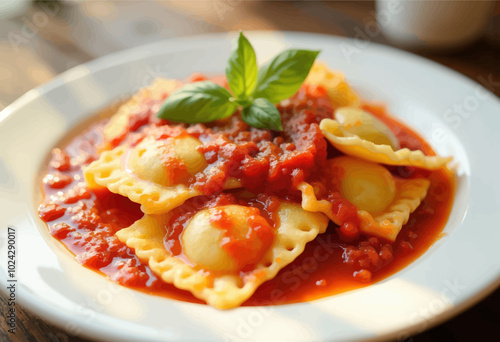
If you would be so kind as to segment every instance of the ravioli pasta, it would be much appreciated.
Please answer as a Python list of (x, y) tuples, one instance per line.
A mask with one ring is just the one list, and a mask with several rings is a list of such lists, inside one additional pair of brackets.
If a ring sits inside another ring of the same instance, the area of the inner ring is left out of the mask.
[(121, 146), (109, 151), (102, 152), (100, 158), (85, 169), (84, 176), (87, 183), (90, 188), (106, 187), (110, 191), (127, 197), (134, 202), (141, 204), (141, 210), (146, 213), (158, 213), (165, 212), (181, 204), (186, 200), (190, 198), (201, 194), (201, 193), (182, 184), (166, 187), (156, 183), (139, 179), (131, 173), (127, 172), (122, 161), (127, 151), (127, 147)]
[[(199, 212), (186, 227), (181, 238), (184, 246), (184, 257), (174, 256), (166, 250), (164, 243), (165, 236), (170, 228), (168, 224), (170, 217), (169, 213), (162, 215), (147, 215), (129, 227), (116, 232), (119, 239), (133, 249), (139, 258), (147, 262), (153, 271), (165, 281), (190, 292), (214, 307), (222, 309), (237, 307), (251, 296), (260, 284), (276, 276), (279, 270), (286, 266), (302, 253), (307, 243), (326, 230), (328, 219), (323, 214), (304, 211), (299, 205), (283, 202), (278, 208), (278, 221), (275, 228), (276, 232), (272, 244), (262, 257), (250, 271), (243, 273), (238, 271), (220, 248), (221, 239), (218, 228), (214, 228), (207, 215), (208, 209)], [(241, 221), (248, 221), (241, 206), (230, 206), (221, 208), (227, 211), (231, 218), (237, 221), (239, 227), (244, 226)]]
[[(204, 194), (200, 191), (183, 184), (186, 179), (203, 170), (206, 166), (205, 157), (195, 149), (201, 144), (196, 138), (188, 136), (172, 137), (165, 140), (156, 140), (151, 137), (145, 139), (133, 148), (127, 145), (120, 146), (110, 151), (102, 152), (100, 158), (84, 169), (84, 177), (90, 188), (105, 187), (112, 192), (125, 196), (134, 202), (141, 204), (141, 208), (144, 213), (151, 214), (164, 213), (180, 205), (189, 198)], [(230, 178), (226, 183), (226, 188), (235, 188), (239, 186), (239, 182)], [(169, 168), (165, 166), (162, 161), (169, 157), (174, 161)]]
[(120, 106), (116, 113), (111, 118), (104, 128), (103, 133), (104, 143), (101, 149), (110, 149), (112, 141), (123, 136), (127, 131), (131, 117), (138, 108), (146, 102), (161, 100), (181, 86), (181, 82), (173, 79), (157, 78), (151, 85), (140, 90), (126, 102)]
[[(451, 158), (424, 155), (423, 150), (433, 154), (427, 143), (409, 128), (382, 112), (372, 115), (341, 72), (331, 70), (323, 63), (315, 63), (305, 81), (293, 96), (278, 103), (272, 111), (280, 116), (282, 131), (254, 127), (248, 123), (267, 125), (262, 117), (270, 108), (253, 111), (239, 107), (229, 116), (210, 122), (187, 124), (201, 116), (220, 117), (216, 111), (232, 101), (235, 94), (224, 77), (209, 78), (197, 73), (190, 77), (191, 82), (212, 82), (228, 90), (205, 86), (212, 94), (181, 91), (175, 99), (167, 97), (188, 82), (159, 78), (125, 102), (110, 119), (103, 119), (78, 136), (63, 150), (55, 149), (42, 184), (44, 199), (39, 208), (39, 215), (48, 225), (49, 231), (75, 254), (78, 262), (106, 275), (122, 285), (189, 301), (195, 297), (219, 309), (235, 308), (252, 297), (251, 305), (262, 303), (293, 303), (326, 296), (346, 290), (338, 284), (353, 284), (353, 279), (369, 284), (374, 273), (389, 275), (392, 261), (400, 255), (392, 246), (414, 246), (413, 256), (405, 253), (405, 258), (416, 258), (440, 233), (451, 207), (454, 191), (452, 173), (445, 168)], [(392, 165), (417, 167), (410, 178), (400, 178)], [(174, 109), (186, 116), (183, 124), (169, 120)], [(411, 215), (413, 220), (407, 232), (400, 234)], [(237, 98), (239, 104), (251, 104), (250, 98)], [(273, 79), (273, 65), (267, 69)], [(83, 177), (86, 183), (76, 182)]]
[(335, 120), (329, 119), (321, 120), (320, 127), (326, 139), (336, 148), (340, 151), (348, 155), (377, 163), (390, 165), (413, 166), (431, 170), (435, 170), (444, 166), (452, 159), (451, 157), (445, 158), (437, 156), (427, 156), (420, 150), (412, 151), (407, 148), (399, 149), (396, 139), (390, 130), (381, 122), (369, 114), (360, 109), (354, 108), (343, 108), (335, 113)]
[(427, 179), (412, 179), (406, 180), (396, 179), (396, 191), (397, 195), (389, 206), (382, 212), (375, 214), (363, 210), (357, 211), (361, 221), (360, 226), (361, 231), (370, 236), (377, 236), (386, 239), (390, 241), (394, 241), (404, 225), (407, 223), (411, 213), (417, 209), (426, 195), (430, 184)]
[[(196, 148), (202, 144), (199, 140), (190, 136), (184, 136), (182, 137), (171, 137), (164, 140), (155, 140), (154, 137), (147, 137), (131, 150), (126, 163), (130, 171), (140, 179), (169, 187), (179, 183), (185, 181), (190, 177), (203, 170), (207, 165), (204, 156)], [(163, 164), (165, 160), (173, 161), (167, 166)]]
[[(420, 204), (427, 193), (430, 183), (427, 179), (404, 179), (393, 176), (383, 166), (347, 156), (330, 159), (328, 167), (333, 168), (340, 168), (341, 195), (355, 205), (358, 209), (358, 216), (360, 220), (360, 230), (367, 235), (375, 236), (394, 241), (403, 225), (407, 223), (410, 215)], [(308, 211), (325, 213), (335, 224), (341, 224), (332, 211), (332, 204), (325, 200), (317, 200), (313, 185), (303, 182), (298, 185), (298, 189), (302, 192), (302, 207)]]
[(315, 62), (305, 82), (307, 84), (323, 86), (327, 91), (333, 105), (337, 107), (349, 106), (358, 107), (361, 103), (359, 97), (347, 83), (343, 74), (337, 71), (330, 70), (324, 63)]

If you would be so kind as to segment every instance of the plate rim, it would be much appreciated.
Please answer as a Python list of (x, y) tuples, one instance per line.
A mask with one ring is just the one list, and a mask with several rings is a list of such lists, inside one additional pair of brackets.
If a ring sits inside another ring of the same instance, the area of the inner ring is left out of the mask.
[[(143, 59), (148, 56), (158, 54), (158, 49), (155, 53), (155, 46), (174, 44), (178, 42), (188, 45), (193, 41), (206, 38), (215, 39), (227, 39), (237, 33), (233, 31), (216, 33), (202, 34), (185, 37), (170, 38), (115, 52), (92, 60), (74, 67), (56, 76), (52, 80), (34, 88), (17, 99), (0, 112), (0, 125), (10, 116), (14, 114), (29, 102), (43, 96), (47, 91), (63, 86), (68, 83), (68, 79), (78, 79), (79, 70), (83, 67), (87, 69), (89, 74), (111, 67), (113, 58), (120, 56), (124, 63)], [(460, 79), (460, 82), (472, 86), (481, 86), (491, 95), (490, 100), (496, 102), (500, 109), (500, 99), (492, 92), (468, 77), (452, 69), (433, 61), (406, 51), (376, 43), (370, 42), (368, 49), (375, 49), (391, 55), (400, 54), (409, 59), (409, 63), (423, 63), (438, 69), (441, 73), (445, 72), (451, 77)], [(470, 296), (458, 305), (438, 315), (433, 316), (433, 320), (428, 326), (426, 330), (443, 322), (460, 313), (489, 295), (500, 286), (500, 274), (496, 281), (491, 283), (473, 296)], [(282, 34), (286, 36), (300, 36), (305, 37), (314, 36), (339, 42), (345, 41), (354, 42), (355, 40), (351, 38), (335, 36), (327, 34), (289, 31), (256, 30), (247, 32), (251, 34)], [(44, 309), (40, 302), (33, 301), (29, 305), (19, 298), (24, 308), (37, 316), (46, 315), (52, 315), (55, 320), (46, 319), (51, 323), (64, 329), (64, 314)], [(82, 335), (92, 338), (111, 337), (119, 337), (119, 335), (106, 335), (106, 331), (91, 323), (86, 326)], [(401, 331), (399, 330), (392, 333), (378, 336), (372, 340), (394, 337)], [(405, 326), (405, 331), (415, 332), (419, 325), (418, 321), (413, 328)], [(38, 312), (31, 310), (30, 306), (37, 306)], [(96, 331), (101, 330), (98, 337), (90, 331)], [(136, 56), (132, 58), (133, 52), (141, 52)], [(2, 286), (1, 291), (5, 295), (5, 290)], [(148, 50), (147, 54), (141, 50)], [(182, 50), (179, 46), (177, 49)]]

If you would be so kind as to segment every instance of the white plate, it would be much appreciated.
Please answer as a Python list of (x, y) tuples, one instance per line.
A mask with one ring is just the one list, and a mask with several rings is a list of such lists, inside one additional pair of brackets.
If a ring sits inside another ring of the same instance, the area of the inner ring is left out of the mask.
[(222, 73), (231, 47), (230, 40), (235, 34), (217, 34), (170, 40), (114, 54), (70, 70), (47, 84), (25, 94), (0, 114), (0, 273), (1, 291), (7, 294), (7, 226), (15, 227), (17, 247), (17, 302), (68, 332), (95, 338), (127, 341), (172, 340), (230, 340), (267, 341), (354, 340), (400, 338), (423, 330), (448, 318), (483, 298), (499, 284), (500, 274), (499, 224), (500, 220), (499, 143), (497, 132), (500, 126), (500, 102), (496, 97), (478, 84), (441, 66), (410, 54), (386, 47), (323, 35), (296, 33), (249, 32), (248, 36), (256, 48), (260, 63), (286, 46), (323, 50), (319, 58), (346, 73), (349, 81), (368, 99), (386, 102), (391, 112), (400, 116), (420, 132), (441, 155), (453, 155), (458, 164), (458, 184), (454, 208), (445, 230), (447, 235), (434, 244), (422, 257), (408, 267), (381, 282), (363, 289), (306, 303), (264, 307), (245, 307), (223, 312), (204, 305), (185, 303), (144, 294), (117, 285), (78, 264), (59, 242), (49, 237), (46, 227), (37, 216), (39, 172), (49, 151), (69, 129), (107, 104), (132, 93), (158, 76), (185, 77), (193, 72)]

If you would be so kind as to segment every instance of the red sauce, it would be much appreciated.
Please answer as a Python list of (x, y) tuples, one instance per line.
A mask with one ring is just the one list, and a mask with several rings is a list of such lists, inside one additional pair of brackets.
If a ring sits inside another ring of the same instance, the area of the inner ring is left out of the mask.
[[(204, 209), (210, 209), (210, 222), (224, 231), (224, 237), (221, 246), (238, 262), (240, 270), (244, 271), (250, 269), (259, 261), (273, 242), (277, 218), (276, 214), (280, 201), (274, 197), (261, 194), (252, 200), (246, 199), (236, 192), (234, 194), (228, 193), (222, 193), (212, 198), (203, 196), (192, 198), (171, 211), (171, 216), (167, 226), (164, 243), (166, 248), (172, 255), (184, 258), (180, 236), (191, 219), (195, 214)], [(248, 206), (248, 217), (246, 221), (250, 229), (243, 234), (237, 230), (233, 221), (220, 207), (228, 205), (239, 205)]]
[(188, 200), (183, 204), (172, 210), (170, 219), (168, 223), (169, 229), (167, 229), (164, 243), (167, 250), (174, 256), (179, 256), (183, 254), (180, 238), (181, 234), (191, 218), (200, 210), (220, 206), (235, 204), (235, 200), (232, 196), (225, 194), (221, 194), (212, 199), (204, 196), (195, 197)]
[[(305, 181), (320, 185), (323, 190), (319, 195), (320, 199), (329, 200), (332, 204), (332, 211), (341, 224), (337, 231), (346, 239), (354, 239), (359, 235), (357, 209), (336, 191), (331, 183), (334, 178), (324, 173), (324, 167), (327, 157), (327, 144), (318, 125), (322, 119), (332, 117), (333, 109), (327, 93), (322, 87), (310, 86), (305, 85), (292, 98), (278, 106), (282, 118), (283, 132), (276, 132), (249, 127), (238, 115), (214, 124), (186, 126), (177, 124), (167, 125), (150, 116), (148, 124), (142, 127), (136, 127), (134, 134), (130, 135), (131, 130), (130, 126), (126, 129), (130, 137), (124, 141), (133, 145), (152, 135), (158, 140), (189, 135), (204, 142), (197, 150), (203, 154), (209, 166), (189, 179), (185, 178), (185, 184), (202, 192), (208, 196), (223, 192), (227, 179), (235, 178), (241, 181), (243, 187), (254, 193), (269, 193), (294, 202), (300, 202), (301, 194), (296, 188), (299, 183)], [(184, 164), (167, 152), (164, 158), (164, 165), (171, 170), (170, 174), (178, 180), (187, 175)]]
[(53, 149), (47, 175), (61, 174), (73, 180), (61, 188), (55, 187), (49, 182), (42, 182), (42, 190), (44, 194), (44, 201), (39, 207), (40, 217), (47, 222), (50, 233), (59, 240), (75, 255), (78, 262), (89, 268), (102, 273), (120, 284), (150, 293), (163, 293), (180, 300), (185, 300), (193, 302), (200, 302), (189, 293), (177, 290), (173, 285), (166, 284), (153, 274), (149, 267), (140, 261), (131, 249), (121, 242), (114, 234), (119, 230), (129, 226), (143, 216), (139, 205), (121, 196), (111, 193), (107, 190), (95, 191), (90, 191), (83, 180), (82, 167), (88, 164), (97, 158), (96, 146), (102, 142), (102, 122), (93, 126), (86, 132), (75, 138), (64, 150)]
[[(136, 144), (150, 134), (158, 140), (182, 136), (189, 134), (203, 142), (199, 150), (205, 157), (209, 166), (206, 171), (192, 177), (186, 175), (183, 163), (168, 153), (163, 158), (164, 166), (179, 171), (173, 173), (174, 177), (182, 177), (187, 185), (201, 189), (206, 195), (189, 200), (173, 210), (165, 240), (165, 246), (174, 255), (182, 256), (182, 248), (179, 237), (189, 219), (201, 209), (232, 204), (251, 204), (254, 212), (249, 221), (251, 238), (241, 238), (233, 231), (232, 222), (220, 212), (213, 212), (213, 222), (224, 230), (227, 238), (223, 247), (243, 265), (250, 265), (256, 261), (248, 256), (262, 253), (263, 247), (272, 244), (279, 198), (300, 203), (300, 192), (293, 189), (305, 179), (319, 190), (318, 197), (332, 202), (333, 211), (341, 223), (340, 227), (331, 223), (327, 231), (308, 244), (303, 254), (279, 273), (277, 277), (263, 284), (244, 305), (281, 304), (299, 302), (327, 296), (367, 285), (382, 279), (406, 266), (424, 252), (438, 238), (451, 210), (454, 193), (453, 175), (444, 169), (432, 172), (409, 167), (387, 167), (393, 174), (404, 178), (426, 177), (430, 179), (431, 185), (427, 196), (393, 243), (376, 238), (360, 235), (355, 206), (340, 196), (337, 171), (323, 168), (326, 159), (340, 154), (327, 144), (319, 129), (321, 119), (332, 116), (332, 107), (324, 89), (317, 87), (303, 87), (290, 101), (279, 106), (284, 128), (283, 132), (273, 132), (249, 127), (236, 115), (226, 120), (208, 125), (168, 125), (167, 121), (154, 118), (161, 102), (144, 101), (130, 120), (127, 130), (122, 136), (111, 142), (115, 146), (122, 143)], [(83, 180), (81, 168), (97, 158), (96, 146), (102, 146), (102, 123), (98, 123), (72, 141), (64, 150), (54, 149), (47, 173), (42, 182), (44, 201), (39, 208), (40, 217), (46, 222), (52, 235), (66, 245), (80, 263), (104, 274), (120, 284), (148, 292), (191, 302), (201, 302), (188, 293), (159, 280), (145, 264), (140, 261), (130, 249), (116, 238), (115, 232), (130, 225), (143, 216), (138, 205), (121, 196), (113, 194), (106, 190), (90, 192)], [(412, 130), (388, 115), (382, 107), (366, 105), (365, 109), (378, 117), (392, 129), (400, 141), (401, 146), (421, 150), (428, 155), (435, 155), (430, 146)], [(234, 193), (221, 193), (225, 181), (231, 177), (240, 179), (247, 190), (260, 195), (250, 200)], [(261, 240), (261, 245), (253, 245), (250, 241)], [(198, 75), (192, 78), (197, 81), (206, 79)]]
[(365, 286), (381, 280), (402, 269), (412, 262), (421, 255), (441, 236), (441, 232), (447, 220), (452, 206), (454, 194), (454, 183), (451, 172), (444, 170), (437, 170), (430, 175), (431, 185), (427, 196), (422, 203), (410, 217), (409, 221), (392, 244), (375, 237), (360, 237), (356, 240), (351, 242), (342, 242), (331, 223), (326, 233), (320, 235), (314, 240), (308, 243), (303, 253), (292, 263), (279, 272), (277, 277), (261, 285), (253, 296), (244, 305), (281, 304), (303, 302), (340, 293)]
[[(154, 136), (158, 141), (189, 134), (205, 143), (198, 150), (205, 155), (209, 167), (204, 171), (185, 183), (210, 195), (222, 191), (226, 180), (231, 177), (240, 178), (244, 187), (255, 193), (261, 193), (264, 189), (272, 193), (281, 193), (288, 195), (293, 184), (297, 184), (304, 180), (316, 166), (320, 166), (326, 158), (327, 145), (319, 128), (320, 119), (331, 117), (333, 112), (327, 93), (322, 88), (312, 87), (302, 87), (287, 105), (278, 106), (282, 114), (283, 132), (276, 132), (251, 128), (236, 115), (229, 119), (215, 124), (187, 126), (175, 124), (165, 126), (166, 120), (160, 121), (154, 116), (156, 112), (147, 107), (133, 114), (129, 120), (135, 124), (127, 126), (125, 133), (131, 137), (126, 142), (135, 145), (147, 136)], [(171, 161), (165, 161), (166, 165), (170, 166)], [(202, 80), (198, 75), (194, 80)], [(137, 134), (130, 135), (130, 132), (137, 132)], [(116, 146), (117, 140), (111, 145)], [(142, 120), (145, 116), (149, 120)], [(136, 125), (139, 121), (143, 125)], [(150, 114), (145, 115), (144, 111)]]
[(252, 270), (256, 264), (260, 261), (273, 242), (275, 233), (269, 222), (261, 215), (259, 208), (247, 207), (245, 214), (247, 218), (246, 221), (249, 227), (248, 232), (241, 232), (236, 225), (232, 218), (221, 208), (211, 208), (209, 221), (224, 232), (224, 236), (221, 242), (221, 247), (239, 264), (239, 270), (248, 269)]

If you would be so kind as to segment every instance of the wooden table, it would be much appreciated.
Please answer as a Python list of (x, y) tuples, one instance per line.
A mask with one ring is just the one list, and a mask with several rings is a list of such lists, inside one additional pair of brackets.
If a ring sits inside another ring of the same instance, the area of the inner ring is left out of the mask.
[[(0, 21), (0, 110), (31, 88), (50, 80), (54, 76), (74, 66), (111, 52), (165, 38), (212, 32), (221, 32), (233, 30), (287, 30), (325, 33), (356, 38), (366, 25), (375, 21), (374, 1), (228, 1), (177, 1), (127, 2), (94, 1), (65, 4), (49, 1), (32, 7), (22, 17)], [(485, 33), (485, 37), (467, 49), (448, 55), (423, 52), (419, 54), (449, 67), (486, 86), (500, 97), (500, 3), (497, 3), (490, 24)], [(500, 321), (500, 291), (497, 290), (483, 301), (450, 321), (413, 337), (402, 336), (400, 340), (409, 341), (429, 341), (485, 339), (497, 335)], [(88, 341), (79, 337), (70, 335), (38, 318), (24, 309), (17, 307), (18, 322), (16, 334), (8, 334), (5, 321), (1, 319), (0, 332), (0, 341)], [(368, 37), (369, 41), (390, 45), (381, 33)], [(5, 298), (0, 297), (0, 311), (3, 317), (7, 309)]]

